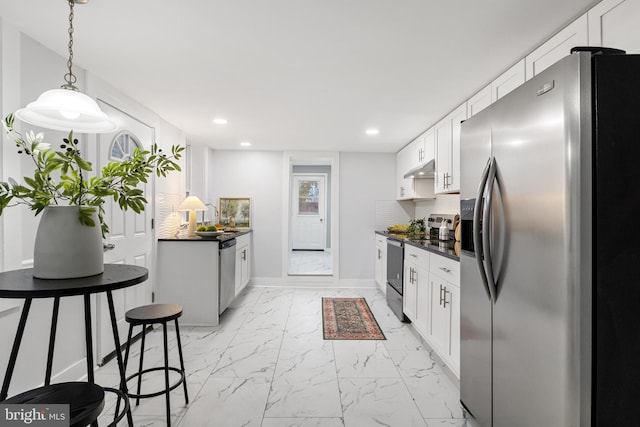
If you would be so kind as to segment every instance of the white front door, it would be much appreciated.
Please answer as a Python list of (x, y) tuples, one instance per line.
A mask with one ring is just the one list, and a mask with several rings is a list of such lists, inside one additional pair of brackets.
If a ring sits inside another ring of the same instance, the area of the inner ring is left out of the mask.
[(305, 175), (293, 175), (292, 186), (291, 208), (292, 216), (292, 249), (296, 250), (324, 250), (326, 246), (326, 175)]
[[(104, 244), (113, 245), (113, 249), (106, 251), (104, 255), (104, 263), (124, 263), (145, 267), (150, 270), (150, 279), (144, 283), (113, 292), (116, 315), (121, 343), (126, 342), (128, 327), (124, 319), (125, 311), (151, 302), (153, 232), (151, 226), (153, 203), (153, 175), (147, 184), (142, 184), (148, 204), (142, 213), (137, 214), (131, 210), (122, 211), (116, 202), (111, 199), (105, 203), (105, 218), (110, 230)], [(97, 174), (108, 161), (118, 161), (126, 159), (137, 146), (149, 151), (154, 140), (154, 129), (131, 116), (107, 104), (101, 103), (101, 109), (119, 124), (116, 132), (97, 135), (97, 160), (95, 169)], [(97, 360), (99, 361), (114, 350), (114, 345), (108, 308), (106, 294), (98, 294), (97, 303)]]

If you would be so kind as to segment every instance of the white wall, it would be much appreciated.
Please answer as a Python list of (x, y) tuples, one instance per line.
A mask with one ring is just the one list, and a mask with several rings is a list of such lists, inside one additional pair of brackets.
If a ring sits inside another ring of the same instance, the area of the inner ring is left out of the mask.
[(340, 251), (341, 255), (340, 264), (340, 278), (344, 280), (368, 280), (374, 278), (375, 226), (376, 200), (389, 200), (395, 198), (395, 154), (377, 153), (350, 153), (342, 152), (340, 156)]
[[(216, 203), (219, 197), (252, 197), (253, 258), (252, 277), (259, 279), (275, 279), (284, 277), (282, 266), (283, 239), (282, 218), (287, 213), (282, 211), (283, 193), (282, 152), (230, 151), (210, 150), (207, 184), (208, 188), (207, 199)], [(395, 153), (340, 153), (340, 210), (339, 215), (340, 233), (340, 279), (348, 281), (374, 280), (374, 253), (375, 205), (377, 200), (392, 200), (395, 196)]]
[(251, 270), (253, 277), (264, 278), (281, 278), (282, 252), (282, 189), (282, 153), (261, 151), (232, 151), (210, 150), (209, 154), (207, 186), (207, 201), (211, 201), (217, 206), (219, 197), (251, 197), (251, 226), (253, 230), (253, 253)]

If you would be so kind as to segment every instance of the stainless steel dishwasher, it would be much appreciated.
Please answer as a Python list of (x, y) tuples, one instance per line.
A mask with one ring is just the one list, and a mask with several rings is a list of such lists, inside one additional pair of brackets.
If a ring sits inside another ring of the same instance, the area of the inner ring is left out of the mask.
[(219, 274), (218, 278), (219, 288), (219, 308), (218, 315), (222, 314), (231, 303), (235, 296), (235, 253), (236, 239), (233, 238), (219, 243)]

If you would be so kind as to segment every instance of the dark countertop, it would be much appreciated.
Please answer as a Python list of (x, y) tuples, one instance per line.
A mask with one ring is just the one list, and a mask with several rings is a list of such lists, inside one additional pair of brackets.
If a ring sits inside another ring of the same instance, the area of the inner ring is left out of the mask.
[(225, 233), (217, 236), (211, 237), (204, 237), (196, 236), (192, 237), (166, 238), (159, 238), (158, 241), (182, 241), (205, 242), (210, 242), (215, 241), (220, 242), (232, 239), (252, 232), (252, 229), (247, 230), (225, 231)]
[[(391, 239), (402, 241), (406, 244), (423, 249), (456, 261), (460, 260), (459, 254), (459, 245), (454, 245), (456, 244), (454, 240), (444, 241), (424, 239), (412, 239), (404, 235), (395, 234), (384, 231), (376, 231), (376, 233)], [(458, 247), (456, 252), (456, 246)]]

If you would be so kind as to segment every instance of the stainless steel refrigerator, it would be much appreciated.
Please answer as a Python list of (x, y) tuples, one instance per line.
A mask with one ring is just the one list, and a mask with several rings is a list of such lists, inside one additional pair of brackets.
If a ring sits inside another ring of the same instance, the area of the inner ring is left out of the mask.
[(461, 366), (460, 371), (461, 401), (483, 427), (515, 427), (614, 426), (638, 424), (640, 403), (640, 223), (637, 211), (640, 204), (640, 55), (626, 55), (612, 49), (580, 48), (462, 124), (461, 137)]

